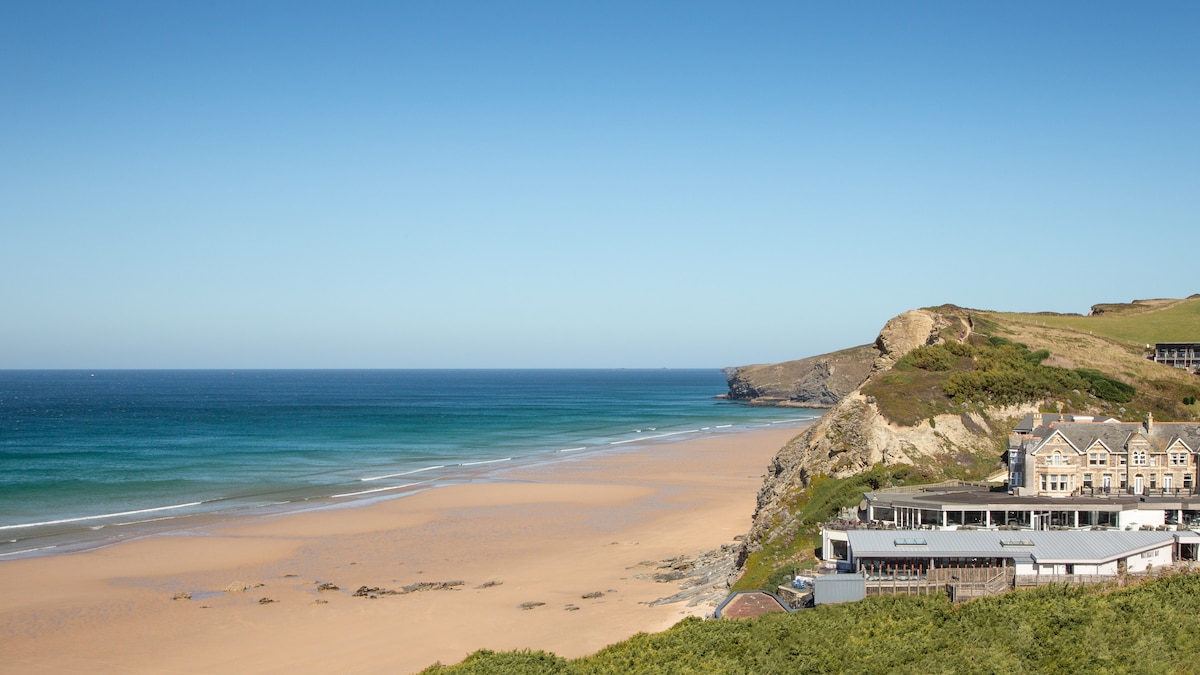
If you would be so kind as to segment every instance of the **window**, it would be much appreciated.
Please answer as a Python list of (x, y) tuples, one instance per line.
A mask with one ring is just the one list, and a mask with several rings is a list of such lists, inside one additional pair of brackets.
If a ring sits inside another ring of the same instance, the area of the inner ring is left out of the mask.
[(1101, 452), (1089, 453), (1089, 465), (1096, 466), (1107, 466), (1107, 453)]
[(1127, 463), (1127, 458), (1124, 454), (1119, 456), (1118, 464), (1121, 466), (1125, 466)]
[(1041, 486), (1041, 490), (1044, 491), (1048, 490), (1047, 483), (1047, 474), (1040, 474)]
[(1119, 486), (1121, 490), (1127, 489), (1127, 476), (1121, 473), (1119, 481)]
[(1187, 466), (1187, 453), (1170, 453), (1169, 458), (1170, 466)]
[(1149, 479), (1149, 487), (1151, 490), (1156, 489), (1156, 484), (1157, 474), (1150, 474)]
[(1132, 454), (1132, 464), (1136, 466), (1145, 466), (1147, 463), (1147, 459), (1145, 451), (1134, 451)]
[(1192, 474), (1184, 474), (1183, 479), (1183, 487), (1186, 489), (1192, 489), (1193, 485), (1193, 479)]
[(1083, 476), (1083, 486), (1087, 488), (1093, 488), (1093, 475), (1090, 473), (1084, 473)]
[(1062, 457), (1060, 453), (1055, 452), (1051, 459), (1051, 464), (1054, 466), (1060, 466), (1062, 463)]

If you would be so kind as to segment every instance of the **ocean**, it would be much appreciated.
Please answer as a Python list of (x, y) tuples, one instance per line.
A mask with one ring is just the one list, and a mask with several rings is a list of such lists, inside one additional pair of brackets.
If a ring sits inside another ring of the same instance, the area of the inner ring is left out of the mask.
[(29, 371), (0, 371), (0, 560), (86, 549), (166, 530), (184, 530), (205, 518), (319, 508), (403, 495), (433, 486), (487, 479), (505, 468), (639, 445), (643, 446), (816, 418), (820, 411), (756, 407), (715, 398), (728, 390), (720, 370), (690, 370)]

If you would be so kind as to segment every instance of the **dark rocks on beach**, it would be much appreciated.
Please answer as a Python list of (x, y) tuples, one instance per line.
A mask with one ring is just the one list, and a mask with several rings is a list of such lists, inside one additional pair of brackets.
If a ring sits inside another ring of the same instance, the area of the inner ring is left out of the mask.
[(679, 593), (648, 603), (653, 606), (683, 602), (690, 606), (708, 602), (716, 603), (728, 593), (728, 589), (736, 573), (737, 546), (726, 544), (720, 548), (692, 557), (681, 556), (661, 561), (655, 565), (661, 572), (652, 574), (648, 573), (633, 575), (638, 579), (649, 579), (661, 583), (678, 582)]
[(675, 570), (668, 573), (662, 573), (653, 575), (654, 581), (661, 583), (666, 583), (681, 580), (688, 576), (684, 571)]
[(581, 595), (582, 599), (594, 599), (603, 597), (604, 593), (600, 591), (594, 591), (596, 592), (591, 592)]
[(683, 556), (678, 556), (678, 557), (662, 561), (658, 566), (659, 569), (663, 569), (668, 568), (680, 571), (691, 569), (695, 564), (697, 560), (689, 559)]
[(581, 608), (573, 604), (569, 604), (564, 607), (565, 612), (566, 611), (579, 611)]
[(541, 602), (524, 602), (519, 605), (520, 609), (525, 610), (530, 610), (540, 606), (543, 606), (547, 603)]
[(172, 600), (190, 600), (192, 596), (190, 592), (185, 591), (183, 592), (178, 592), (174, 594)]
[(484, 589), (489, 588), (500, 585), (504, 582), (503, 581), (497, 580), (490, 580), (480, 585), (475, 587), (475, 589)]
[(258, 600), (258, 603), (262, 605), (269, 604), (276, 602), (276, 601), (268, 597), (263, 597)]
[(334, 583), (327, 582), (318, 584), (317, 589), (319, 591), (337, 591), (341, 589)]
[(465, 585), (465, 581), (455, 580), (454, 581), (438, 582), (423, 582), (407, 585), (401, 588), (398, 594), (405, 594), (414, 592), (438, 590), (457, 590), (457, 587)]
[(397, 590), (375, 587), (362, 586), (353, 593), (353, 597), (365, 597), (373, 599), (379, 596), (392, 595), (402, 595), (416, 592), (440, 590), (461, 590), (457, 587), (464, 586), (466, 582), (459, 580), (440, 582), (421, 582), (404, 586)]

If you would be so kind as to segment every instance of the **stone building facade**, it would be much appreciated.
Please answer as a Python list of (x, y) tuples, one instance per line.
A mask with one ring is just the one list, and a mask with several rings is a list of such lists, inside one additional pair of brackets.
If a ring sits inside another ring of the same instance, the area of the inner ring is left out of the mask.
[(1010, 486), (1016, 494), (1054, 497), (1110, 494), (1157, 495), (1161, 496), (1197, 494), (1198, 453), (1200, 449), (1200, 423), (1156, 423), (1150, 415), (1144, 423), (1130, 423), (1108, 418), (1034, 413), (1019, 424), (1009, 443)]

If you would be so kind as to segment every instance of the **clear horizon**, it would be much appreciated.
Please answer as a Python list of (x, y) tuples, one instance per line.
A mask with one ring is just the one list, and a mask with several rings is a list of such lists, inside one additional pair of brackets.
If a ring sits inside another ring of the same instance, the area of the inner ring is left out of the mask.
[(1004, 311), (1086, 312), (1092, 304), (1196, 294), (1186, 253), (1165, 245), (1200, 230), (1200, 40), (1200, 4), (1185, 2), (855, 3), (762, 2), (744, 3), (235, 3), (17, 2), (0, 6), (0, 141), (0, 220), (4, 230), (0, 288), (0, 369), (237, 369), (715, 368), (798, 359), (872, 341), (886, 320), (907, 309), (946, 303)]

